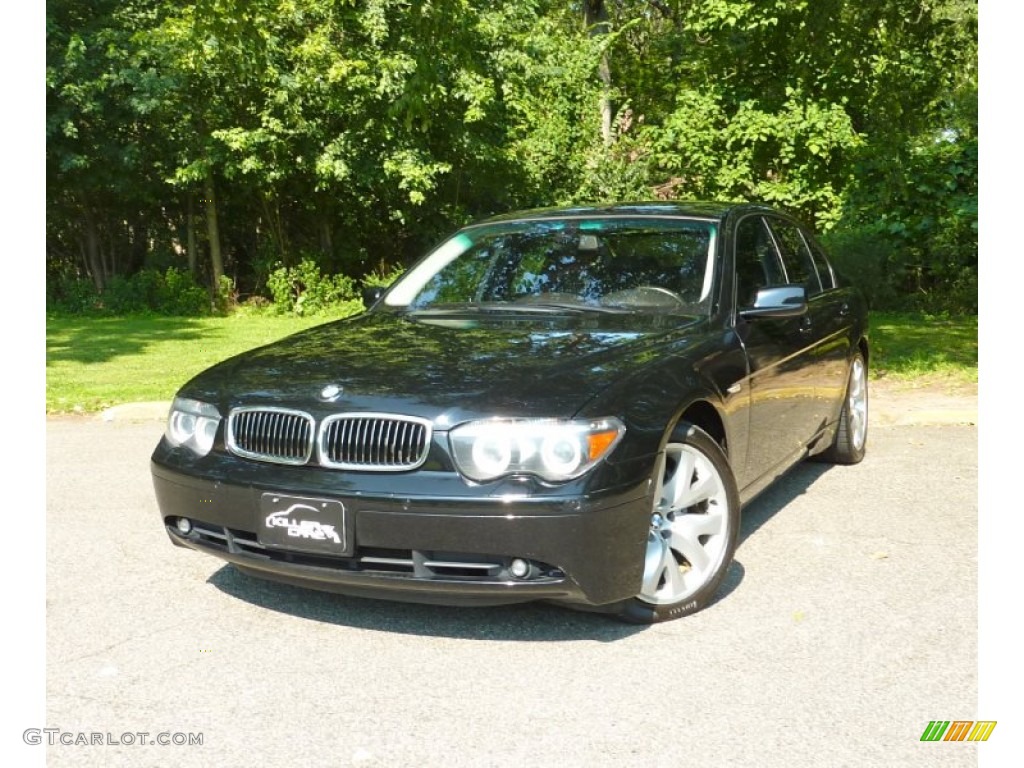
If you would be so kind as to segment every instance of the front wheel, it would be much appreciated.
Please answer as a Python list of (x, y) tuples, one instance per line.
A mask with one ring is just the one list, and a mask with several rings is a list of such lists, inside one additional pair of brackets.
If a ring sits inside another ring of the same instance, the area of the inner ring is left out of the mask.
[(681, 424), (674, 432), (659, 459), (654, 478), (655, 490), (640, 590), (637, 596), (623, 603), (617, 615), (625, 621), (646, 624), (678, 618), (695, 612), (706, 606), (714, 596), (732, 560), (738, 537), (740, 518), (739, 498), (733, 473), (721, 448), (707, 433), (693, 425)]

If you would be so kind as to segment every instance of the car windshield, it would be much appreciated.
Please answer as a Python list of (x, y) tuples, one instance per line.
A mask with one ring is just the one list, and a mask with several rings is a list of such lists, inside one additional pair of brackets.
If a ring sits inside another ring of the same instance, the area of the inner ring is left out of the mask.
[(413, 310), (476, 308), (559, 309), (622, 311), (650, 310), (705, 315), (710, 312), (716, 230), (715, 222), (692, 219), (665, 219), (633, 217), (571, 218), (494, 223), (466, 228), (442, 244), (405, 275), (386, 296), (384, 305)]

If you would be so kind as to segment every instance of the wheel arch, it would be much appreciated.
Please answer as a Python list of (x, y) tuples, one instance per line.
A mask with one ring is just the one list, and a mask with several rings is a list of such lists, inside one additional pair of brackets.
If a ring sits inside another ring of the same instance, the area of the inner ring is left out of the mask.
[(722, 449), (725, 454), (729, 455), (728, 437), (724, 420), (718, 409), (708, 399), (700, 399), (692, 402), (683, 408), (666, 437), (666, 441), (673, 430), (677, 427), (680, 422), (685, 422), (696, 426), (708, 434)]

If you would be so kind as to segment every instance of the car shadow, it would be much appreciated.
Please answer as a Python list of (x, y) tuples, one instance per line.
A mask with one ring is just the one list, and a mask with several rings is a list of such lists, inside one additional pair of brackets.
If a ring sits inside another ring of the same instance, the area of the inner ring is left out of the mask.
[(752, 535), (770, 520), (777, 513), (803, 494), (807, 493), (810, 487), (831, 468), (832, 464), (804, 461), (795, 466), (743, 508), (738, 548)]
[(745, 577), (745, 570), (742, 564), (738, 559), (734, 559), (730, 565), (722, 582), (712, 600), (701, 610), (707, 610), (712, 608), (717, 604), (726, 598), (736, 590)]
[(368, 599), (304, 589), (247, 576), (230, 565), (225, 565), (210, 576), (208, 582), (226, 594), (262, 608), (309, 620), (357, 628), (421, 636), (498, 641), (559, 642), (579, 640), (613, 642), (638, 633), (647, 627), (621, 623), (602, 615), (576, 611), (552, 604), (529, 603), (492, 607), (451, 607)]
[[(643, 631), (645, 626), (623, 624), (603, 615), (572, 610), (547, 603), (530, 603), (491, 607), (452, 607), (359, 598), (299, 588), (247, 576), (230, 565), (224, 565), (209, 577), (208, 582), (226, 594), (262, 608), (309, 620), (359, 628), (421, 636), (504, 641), (557, 642), (579, 640), (614, 642)], [(738, 548), (777, 513), (807, 491), (832, 465), (801, 462), (744, 507)], [(737, 557), (730, 566), (716, 595), (704, 610), (709, 610), (739, 588), (746, 571)]]

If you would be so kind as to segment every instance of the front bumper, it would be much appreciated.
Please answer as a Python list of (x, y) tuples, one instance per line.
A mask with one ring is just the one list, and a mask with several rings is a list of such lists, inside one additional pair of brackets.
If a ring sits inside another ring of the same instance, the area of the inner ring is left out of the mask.
[[(156, 495), (166, 530), (173, 543), (220, 557), (251, 575), (304, 587), (366, 597), (454, 605), (491, 605), (542, 600), (589, 606), (605, 605), (634, 596), (639, 592), (651, 510), (648, 483), (596, 497), (577, 496), (453, 497), (400, 494), (365, 494), (350, 488), (330, 493), (278, 482), (234, 484), (184, 473), (153, 461), (151, 466)], [(257, 539), (261, 524), (260, 499), (267, 492), (317, 497), (343, 502), (345, 554), (306, 553), (266, 546)], [(528, 563), (528, 574), (513, 576), (511, 565), (516, 558)], [(193, 527), (186, 535), (175, 526), (179, 517), (188, 517)]]

